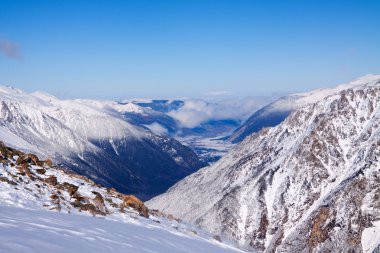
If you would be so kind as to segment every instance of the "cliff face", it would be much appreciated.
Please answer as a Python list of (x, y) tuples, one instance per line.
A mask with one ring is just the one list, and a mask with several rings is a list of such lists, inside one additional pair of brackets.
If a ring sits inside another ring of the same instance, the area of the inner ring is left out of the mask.
[(310, 104), (294, 112), (278, 126), (265, 129), (248, 137), (217, 163), (201, 170), (179, 182), (165, 193), (148, 202), (148, 206), (156, 208), (184, 219), (196, 223), (212, 232), (222, 233), (227, 237), (239, 242), (241, 247), (267, 252), (370, 252), (380, 244), (380, 237), (375, 235), (380, 232), (380, 225), (377, 221), (380, 217), (380, 160), (380, 78), (361, 85), (355, 85), (335, 95), (329, 96), (315, 103)]

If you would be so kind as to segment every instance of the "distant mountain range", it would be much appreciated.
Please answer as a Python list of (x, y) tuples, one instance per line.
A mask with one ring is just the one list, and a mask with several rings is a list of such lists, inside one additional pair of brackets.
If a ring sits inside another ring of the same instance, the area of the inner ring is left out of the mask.
[[(257, 132), (249, 135), (218, 162), (187, 177), (169, 189), (166, 193), (154, 198), (147, 203), (149, 207), (158, 209), (199, 225), (211, 232), (221, 234), (239, 243), (242, 248), (264, 252), (378, 252), (380, 248), (380, 170), (380, 76), (369, 75), (334, 89), (325, 89), (291, 96), (287, 99), (283, 98), (260, 110), (251, 120), (281, 110), (290, 114), (277, 126), (264, 128)], [(264, 121), (263, 127), (270, 121)]]
[(225, 136), (229, 135), (253, 112), (267, 100), (262, 98), (252, 98), (241, 101), (236, 100), (228, 101), (209, 101), (201, 99), (173, 100), (131, 100), (118, 103), (116, 107), (128, 122), (135, 125), (146, 128), (157, 134), (169, 136), (178, 140), (192, 148), (201, 157), (204, 162), (213, 162), (219, 159), (231, 146), (230, 142), (225, 140)]
[(86, 176), (101, 184), (114, 187), (122, 192), (133, 193), (143, 199), (148, 199), (164, 191), (169, 187), (184, 177), (194, 172), (205, 165), (193, 151), (174, 139), (161, 135), (157, 135), (145, 128), (128, 123), (120, 112), (122, 105), (116, 102), (106, 102), (91, 100), (61, 100), (45, 93), (39, 93), (28, 94), (20, 90), (8, 87), (0, 87), (0, 139), (6, 143), (17, 148), (53, 158), (55, 162), (71, 170)]

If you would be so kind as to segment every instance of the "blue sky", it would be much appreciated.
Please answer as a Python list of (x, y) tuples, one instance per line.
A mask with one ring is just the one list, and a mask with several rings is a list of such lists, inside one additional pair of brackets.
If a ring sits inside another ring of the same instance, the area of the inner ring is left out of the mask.
[(206, 93), (226, 91), (233, 94), (256, 95), (304, 91), (321, 87), (332, 86), (369, 73), (380, 74), (380, 1), (322, 1), (292, 1), (196, 0), (188, 1), (178, 0), (172, 1), (166, 0), (104, 1), (94, 0), (36, 1), (0, 0), (0, 84), (14, 86), (28, 91), (43, 90), (61, 97), (80, 97), (117, 99), (135, 97), (152, 97), (161, 98), (179, 96), (199, 96)]

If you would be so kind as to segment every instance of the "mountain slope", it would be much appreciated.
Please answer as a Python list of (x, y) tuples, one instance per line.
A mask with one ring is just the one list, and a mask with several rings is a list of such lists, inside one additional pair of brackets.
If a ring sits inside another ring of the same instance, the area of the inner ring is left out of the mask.
[(152, 253), (152, 252), (163, 253), (171, 252), (175, 253), (210, 252), (242, 252), (228, 245), (224, 245), (214, 240), (209, 240), (198, 237), (185, 234), (168, 229), (164, 229), (159, 226), (151, 224), (142, 224), (138, 222), (124, 223), (111, 220), (107, 220), (79, 215), (70, 215), (59, 213), (7, 207), (1, 207), (0, 218), (1, 225), (0, 230), (1, 235), (0, 240), (0, 252), (8, 253), (19, 252), (25, 253), (40, 252), (48, 252), (65, 253), (80, 252), (117, 253), (127, 252)]
[(334, 88), (322, 89), (304, 93), (293, 94), (288, 96), (282, 97), (257, 111), (250, 117), (228, 137), (228, 142), (237, 143), (241, 141), (250, 134), (257, 132), (266, 127), (272, 127), (277, 125), (283, 121), (290, 113), (309, 104), (317, 102), (330, 95), (336, 94), (345, 89), (370, 82), (379, 79), (380, 75), (367, 75), (347, 84), (342, 84)]
[(250, 135), (213, 166), (204, 168), (181, 181), (171, 188), (164, 194), (149, 201), (147, 205), (200, 225), (211, 232), (222, 233), (239, 243), (241, 247), (267, 252), (332, 252), (371, 252), (380, 242), (375, 235), (380, 232), (380, 227), (377, 221), (380, 217), (380, 173), (378, 169), (380, 165), (380, 78), (372, 80), (365, 84), (356, 85), (335, 95), (329, 96), (294, 112), (276, 127), (264, 129), (258, 133)]
[(175, 140), (154, 134), (149, 130), (129, 124), (117, 110), (105, 102), (86, 100), (60, 100), (48, 94), (40, 93), (28, 94), (16, 89), (5, 87), (0, 87), (0, 136), (5, 143), (43, 155), (51, 157), (58, 163), (76, 172), (87, 176), (101, 184), (114, 187), (123, 192), (137, 194), (140, 198), (147, 199), (165, 191), (169, 187), (179, 180), (195, 171), (204, 165), (192, 151)]
[(50, 161), (40, 161), (35, 155), (23, 153), (17, 150), (7, 147), (0, 143), (0, 252), (114, 252), (241, 252), (230, 245), (219, 242), (210, 235), (199, 229), (171, 217), (167, 217), (153, 210), (149, 210), (149, 216), (144, 210), (123, 206), (123, 195), (113, 189), (101, 187), (86, 177), (71, 173), (52, 165)]

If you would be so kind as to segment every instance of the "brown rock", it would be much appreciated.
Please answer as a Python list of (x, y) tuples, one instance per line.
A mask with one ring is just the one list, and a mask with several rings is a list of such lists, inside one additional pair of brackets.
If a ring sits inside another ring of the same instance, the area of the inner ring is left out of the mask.
[(110, 206), (114, 208), (118, 208), (118, 205), (115, 203), (111, 203)]
[(107, 211), (104, 200), (103, 196), (99, 193), (95, 191), (91, 192), (95, 195), (95, 198), (93, 200), (94, 205), (101, 211), (106, 213)]
[(145, 206), (143, 202), (133, 195), (125, 195), (123, 199), (123, 207), (130, 207), (138, 211), (140, 215), (145, 217), (148, 218), (149, 216), (149, 209)]
[(42, 167), (43, 166), (45, 165), (49, 167), (52, 167), (52, 161), (49, 159), (42, 161), (37, 161), (37, 165)]
[(45, 174), (46, 172), (46, 170), (42, 168), (40, 169), (36, 169), (36, 172), (39, 174)]
[(75, 185), (65, 182), (61, 184), (57, 187), (60, 189), (62, 189), (68, 192), (70, 196), (74, 195), (77, 191), (79, 187)]
[(39, 161), (39, 160), (37, 156), (33, 154), (23, 154), (25, 155), (21, 155), (18, 159), (17, 158), (16, 165), (20, 165), (26, 163), (32, 164), (33, 165), (37, 165)]
[(48, 159), (44, 161), (47, 166), (52, 167), (53, 165), (53, 164), (52, 160)]
[(54, 200), (58, 200), (59, 199), (58, 195), (54, 194), (50, 196), (50, 199)]
[(17, 168), (19, 172), (19, 174), (24, 175), (26, 174), (30, 179), (31, 177), (31, 172), (27, 164), (23, 163), (25, 164), (21, 164), (23, 165), (17, 167)]
[(76, 193), (72, 195), (72, 199), (73, 198), (80, 202), (87, 202), (87, 198), (83, 196), (81, 196), (77, 191)]
[(312, 250), (313, 249), (320, 243), (324, 242), (328, 237), (328, 230), (324, 228), (323, 227), (324, 224), (329, 217), (329, 213), (330, 211), (328, 207), (322, 207), (314, 219), (312, 225), (309, 237), (309, 246)]
[(57, 178), (55, 176), (51, 176), (49, 177), (44, 180), (46, 183), (54, 186), (58, 184)]
[(94, 215), (96, 215), (96, 214), (105, 216), (106, 214), (107, 213), (103, 212), (96, 207), (95, 205), (91, 204), (87, 203), (89, 204), (85, 204), (81, 205), (79, 210), (82, 211), (87, 211)]
[(17, 183), (8, 179), (7, 177), (0, 177), (0, 181), (5, 182), (12, 185), (17, 185)]
[(104, 200), (101, 194), (95, 191), (92, 191), (92, 192), (95, 196), (94, 201), (95, 201), (104, 205)]

